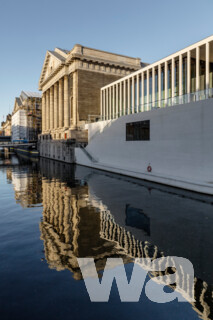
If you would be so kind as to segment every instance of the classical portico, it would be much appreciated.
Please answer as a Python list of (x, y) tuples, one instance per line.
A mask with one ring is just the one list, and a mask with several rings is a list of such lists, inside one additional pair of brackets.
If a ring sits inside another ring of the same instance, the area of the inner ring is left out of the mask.
[(139, 58), (134, 58), (93, 49), (76, 44), (71, 51), (64, 50), (56, 48), (54, 51), (47, 51), (39, 83), (39, 89), (42, 90), (42, 138), (54, 140), (73, 139), (87, 141), (87, 132), (82, 129), (85, 123), (89, 121), (95, 121), (100, 115), (100, 88), (128, 74), (141, 68), (141, 62)]

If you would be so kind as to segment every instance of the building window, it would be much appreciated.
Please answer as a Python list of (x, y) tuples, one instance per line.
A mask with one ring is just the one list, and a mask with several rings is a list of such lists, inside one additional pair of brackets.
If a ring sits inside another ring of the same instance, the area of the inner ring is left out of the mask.
[(129, 123), (126, 123), (126, 141), (146, 141), (150, 140), (150, 120), (145, 120), (147, 121), (141, 121)]

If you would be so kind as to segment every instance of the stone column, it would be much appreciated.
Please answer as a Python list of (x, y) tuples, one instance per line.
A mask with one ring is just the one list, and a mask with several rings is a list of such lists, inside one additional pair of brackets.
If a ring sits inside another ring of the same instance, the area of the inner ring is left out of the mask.
[(69, 117), (70, 119), (69, 112), (69, 94), (68, 81), (68, 77), (66, 74), (64, 77), (64, 126), (65, 128), (69, 128)]
[(50, 128), (50, 92), (49, 88), (46, 92), (46, 130), (49, 130)]
[(73, 104), (72, 109), (73, 115), (72, 120), (73, 118), (73, 127), (76, 128), (78, 121), (78, 77), (77, 72), (76, 70), (73, 74)]
[(158, 107), (161, 107), (161, 65), (159, 65), (158, 68)]
[(58, 128), (58, 83), (55, 83), (54, 86), (54, 127), (55, 129)]
[(53, 86), (51, 86), (50, 91), (50, 129), (52, 130), (54, 127), (54, 97)]
[(206, 90), (208, 94), (209, 84), (209, 42), (207, 42), (206, 45), (206, 67), (205, 65), (206, 69), (206, 80), (205, 78), (206, 86)]
[(42, 99), (42, 134), (43, 134), (45, 130), (46, 132), (46, 100), (45, 102), (46, 96), (46, 92), (43, 92)]
[(59, 106), (59, 127), (62, 128), (63, 128), (64, 124), (64, 110), (63, 95), (63, 79), (60, 79), (59, 82), (59, 100), (58, 98)]

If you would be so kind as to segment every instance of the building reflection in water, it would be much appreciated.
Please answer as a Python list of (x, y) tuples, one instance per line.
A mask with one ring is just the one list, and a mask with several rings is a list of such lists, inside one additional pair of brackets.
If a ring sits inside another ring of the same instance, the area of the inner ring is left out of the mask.
[(5, 165), (7, 180), (8, 183), (12, 183), (14, 188), (16, 202), (24, 208), (37, 206), (42, 204), (42, 179), (38, 169), (38, 163), (34, 162), (32, 163), (29, 158), (23, 157), (19, 157), (17, 162), (17, 157), (13, 156), (13, 155), (6, 159), (8, 160)]
[[(159, 249), (157, 244), (153, 244), (149, 241), (138, 238), (133, 232), (134, 220), (140, 224), (142, 230), (148, 237), (150, 234), (150, 219), (146, 213), (137, 206), (133, 207), (126, 203), (123, 207), (127, 226), (123, 226), (116, 222), (114, 217), (107, 207), (97, 195), (100, 190), (99, 185), (100, 173), (96, 174), (97, 170), (86, 169), (80, 169), (86, 173), (75, 176), (75, 167), (45, 159), (40, 159), (40, 169), (42, 176), (43, 220), (40, 224), (41, 238), (44, 242), (45, 256), (50, 268), (54, 268), (59, 271), (66, 269), (70, 270), (76, 280), (82, 279), (81, 273), (77, 261), (76, 257), (94, 257), (97, 270), (101, 276), (101, 272), (104, 268), (107, 257), (122, 257), (125, 263), (129, 263), (135, 258), (149, 258), (153, 259), (164, 256), (164, 253)], [(208, 283), (195, 276), (194, 282), (195, 286), (195, 302), (191, 304), (193, 308), (202, 319), (213, 319), (213, 290), (212, 283)], [(183, 290), (182, 294), (187, 298), (187, 275), (179, 274), (176, 278), (176, 282)], [(151, 277), (170, 273), (168, 269), (165, 273), (159, 272), (150, 272)], [(113, 192), (113, 190), (107, 189), (107, 185), (103, 185), (105, 192)], [(96, 183), (98, 189), (94, 192), (95, 186), (94, 180), (95, 175), (97, 176)], [(115, 200), (114, 207), (119, 211)], [(111, 187), (113, 184), (114, 176), (111, 180)], [(146, 270), (149, 266), (142, 265)], [(131, 231), (127, 230), (130, 225)], [(151, 190), (147, 188), (148, 194)], [(113, 204), (113, 195), (111, 198)], [(107, 178), (110, 179), (109, 173)], [(131, 211), (133, 216), (132, 221)]]

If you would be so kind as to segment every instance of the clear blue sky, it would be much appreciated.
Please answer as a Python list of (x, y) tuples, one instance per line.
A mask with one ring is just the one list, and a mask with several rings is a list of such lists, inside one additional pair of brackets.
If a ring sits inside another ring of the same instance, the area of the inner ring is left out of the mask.
[(15, 97), (20, 95), (21, 90), (32, 91), (37, 91), (40, 74), (46, 51), (59, 47), (70, 50), (77, 43), (104, 50), (140, 58), (145, 62), (151, 63), (179, 50), (208, 36), (213, 34), (213, 0), (133, 0), (129, 1), (123, 0), (56, 0), (0, 0), (0, 122), (5, 114), (13, 109)]

